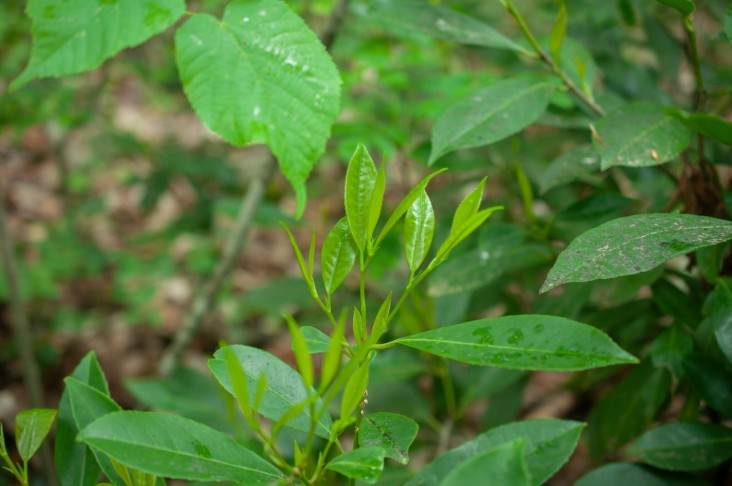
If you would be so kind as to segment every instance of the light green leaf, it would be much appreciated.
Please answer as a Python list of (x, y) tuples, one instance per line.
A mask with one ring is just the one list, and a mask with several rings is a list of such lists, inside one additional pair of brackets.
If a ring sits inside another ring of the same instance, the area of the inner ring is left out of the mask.
[(323, 244), (321, 252), (321, 271), (325, 289), (327, 294), (331, 295), (342, 283), (350, 272), (356, 259), (357, 251), (356, 245), (350, 231), (348, 221), (343, 217), (332, 229), (327, 236)]
[(328, 349), (330, 338), (324, 333), (318, 329), (310, 326), (301, 326), (301, 332), (307, 344), (308, 349), (310, 353), (325, 353)]
[(726, 357), (729, 363), (732, 363), (732, 294), (725, 283), (717, 286), (708, 298), (707, 303), (709, 307), (710, 319), (719, 348)]
[(209, 481), (233, 481), (245, 484), (269, 484), (285, 477), (277, 468), (224, 434), (201, 424), (175, 415), (149, 412), (120, 411), (103, 416), (84, 429), (79, 437), (82, 441), (128, 467), (159, 476), (179, 479)]
[(669, 473), (638, 464), (628, 463), (610, 463), (594, 469), (578, 480), (574, 486), (616, 486), (620, 484), (636, 486), (711, 486), (706, 482), (697, 477), (675, 473)]
[(669, 114), (674, 116), (690, 129), (726, 145), (732, 145), (732, 122), (713, 114), (705, 113), (688, 113), (677, 109), (675, 110), (669, 110)]
[[(208, 361), (210, 370), (225, 389), (234, 396), (233, 387), (224, 357), (225, 348), (230, 350), (236, 357), (245, 373), (250, 404), (254, 404), (255, 392), (259, 378), (263, 373), (266, 377), (267, 388), (256, 411), (260, 414), (272, 420), (278, 420), (292, 407), (306, 400), (313, 390), (307, 390), (302, 378), (294, 369), (278, 358), (271, 354), (253, 347), (238, 345), (230, 345), (215, 351), (214, 358)], [(286, 424), (289, 427), (306, 432), (310, 431), (311, 412), (308, 406), (305, 410)], [(317, 417), (316, 435), (326, 438), (330, 436), (330, 427), (332, 423), (330, 416), (324, 415)], [(318, 409), (322, 408), (322, 403), (319, 399), (316, 403)]]
[(385, 452), (385, 456), (395, 460), (403, 465), (408, 464), (409, 458), (408, 451), (418, 432), (418, 424), (410, 418), (399, 414), (387, 412), (378, 412), (364, 417), (358, 432), (358, 444), (362, 447), (381, 447)]
[(660, 468), (675, 471), (691, 471), (709, 469), (732, 457), (732, 429), (718, 425), (703, 423), (683, 422), (665, 424), (648, 431), (636, 440), (629, 449), (629, 453), (639, 456), (644, 462)]
[(569, 459), (577, 444), (584, 425), (578, 422), (555, 419), (533, 419), (503, 425), (492, 429), (443, 454), (423, 468), (406, 486), (437, 486), (452, 471), (466, 461), (494, 448), (519, 439), (525, 440), (524, 452), (527, 466), (533, 481), (533, 485), (537, 486), (544, 483)]
[(351, 414), (364, 399), (364, 394), (368, 386), (369, 372), (369, 368), (368, 363), (364, 363), (357, 369), (349, 380), (344, 390), (341, 403), (340, 414), (341, 419), (347, 419)]
[(341, 365), (342, 359), (342, 343), (344, 336), (343, 328), (345, 324), (339, 323), (334, 329), (329, 341), (327, 349), (324, 356), (321, 371), (320, 385), (321, 389), (329, 385), (336, 375)]
[(732, 4), (727, 9), (724, 16), (724, 30), (726, 34), (728, 41), (732, 42)]
[(432, 151), (429, 161), (431, 165), (444, 154), (458, 149), (484, 146), (501, 140), (522, 130), (534, 122), (545, 110), (556, 88), (555, 82), (552, 78), (532, 77), (506, 79), (495, 82), (452, 105), (435, 122), (432, 135)]
[(716, 244), (732, 239), (732, 222), (724, 220), (702, 216), (684, 214), (643, 214), (616, 219), (592, 229), (578, 236), (560, 255), (548, 275), (540, 291), (545, 292), (564, 283), (590, 281), (640, 273), (651, 269), (674, 257), (688, 253), (699, 248)]
[(556, 20), (551, 30), (549, 40), (550, 52), (555, 63), (559, 66), (561, 66), (561, 60), (560, 56), (564, 39), (565, 38), (567, 23), (567, 12), (565, 3), (562, 1), (560, 4), (560, 9)]
[(481, 226), (490, 216), (494, 212), (498, 210), (502, 210), (503, 206), (496, 206), (479, 211), (459, 226), (455, 231), (451, 231), (447, 238), (443, 242), (438, 249), (434, 258), (430, 263), (430, 267), (434, 267), (442, 262), (456, 246)]
[(467, 484), (479, 484), (486, 481), (486, 474), (489, 470), (490, 482), (504, 486), (532, 486), (532, 480), (526, 464), (524, 452), (525, 442), (524, 438), (519, 438), (482, 453), (466, 461), (453, 470), (439, 485), (444, 486), (463, 486)]
[(595, 148), (588, 144), (576, 146), (568, 150), (552, 161), (543, 174), (541, 184), (541, 194), (545, 193), (550, 189), (578, 180), (584, 182), (596, 183), (599, 179), (597, 175), (600, 170), (600, 159)]
[(116, 0), (73, 0), (62, 2), (55, 0), (28, 0), (27, 13), (32, 21), (33, 44), (29, 64), (20, 76), (11, 83), (10, 90), (17, 89), (32, 79), (42, 77), (57, 77), (79, 73), (96, 68), (123, 49), (136, 46), (173, 25), (185, 10), (185, 0), (152, 0), (144, 2), (131, 2)]
[(690, 141), (690, 132), (678, 119), (666, 113), (666, 109), (662, 106), (646, 102), (640, 102), (623, 106), (609, 113), (595, 125), (597, 136), (593, 138), (593, 143), (601, 156), (601, 164), (603, 170), (613, 166), (641, 167), (658, 165), (673, 159), (687, 147)]
[(362, 447), (337, 456), (327, 464), (326, 469), (335, 471), (345, 476), (359, 480), (369, 484), (375, 484), (383, 470), (384, 462), (384, 449), (380, 447)]
[(364, 146), (359, 144), (349, 163), (346, 176), (344, 200), (346, 216), (352, 237), (360, 250), (366, 250), (371, 236), (370, 230), (371, 214), (370, 208), (376, 184), (377, 172), (375, 165), (370, 155)]
[(28, 461), (40, 447), (43, 441), (50, 431), (56, 417), (57, 412), (55, 409), (39, 408), (35, 408), (22, 411), (16, 415), (15, 424), (16, 443), (18, 452), (24, 462)]
[(386, 332), (391, 308), (392, 293), (390, 292), (380, 307), (374, 320), (369, 341), (371, 343), (376, 343), (382, 335)]
[(306, 387), (311, 388), (314, 382), (314, 366), (308, 348), (307, 344), (299, 326), (290, 315), (285, 315), (292, 339), (292, 345), (298, 369)]
[(660, 3), (675, 9), (685, 17), (690, 16), (694, 12), (695, 6), (692, 0), (656, 0)]
[(485, 185), (487, 178), (484, 177), (475, 188), (467, 195), (463, 199), (458, 206), (454, 215), (450, 231), (450, 235), (453, 235), (460, 231), (467, 221), (477, 213), (482, 199)]
[(369, 207), (368, 230), (369, 237), (371, 236), (378, 222), (382, 207), (386, 184), (386, 176), (385, 161), (382, 161), (382, 163), (377, 174), (374, 186), (372, 198)]
[(297, 195), (298, 215), (302, 212), (305, 202), (305, 181), (312, 168), (322, 154), (333, 122), (339, 111), (341, 81), (335, 65), (316, 36), (299, 16), (293, 13), (284, 2), (277, 0), (235, 0), (228, 3), (222, 22), (208, 14), (195, 14), (177, 30), (175, 39), (177, 63), (185, 92), (196, 113), (207, 127), (230, 143), (241, 146), (259, 142), (268, 144), (278, 160), (282, 172), (292, 185)]
[(434, 233), (435, 219), (433, 207), (427, 193), (423, 190), (419, 197), (416, 199), (406, 214), (404, 234), (405, 242), (405, 251), (407, 262), (411, 272), (414, 273), (419, 267), (428, 253)]
[(444, 327), (400, 338), (395, 342), (436, 355), (466, 363), (514, 369), (572, 371), (626, 363), (636, 363), (637, 359), (617, 346), (611, 338), (598, 329), (585, 324), (555, 316), (519, 315), (484, 319)]

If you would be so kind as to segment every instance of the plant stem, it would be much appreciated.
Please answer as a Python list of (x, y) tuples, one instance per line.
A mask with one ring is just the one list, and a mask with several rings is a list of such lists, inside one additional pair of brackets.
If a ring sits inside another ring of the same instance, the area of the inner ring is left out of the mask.
[[(706, 95), (703, 78), (701, 71), (701, 64), (699, 55), (696, 31), (691, 16), (684, 17), (684, 28), (688, 38), (690, 59), (696, 84), (695, 97), (693, 105), (695, 111), (699, 111), (703, 110), (706, 98)], [(697, 139), (698, 161), (704, 160), (704, 137), (701, 133), (697, 133)]]

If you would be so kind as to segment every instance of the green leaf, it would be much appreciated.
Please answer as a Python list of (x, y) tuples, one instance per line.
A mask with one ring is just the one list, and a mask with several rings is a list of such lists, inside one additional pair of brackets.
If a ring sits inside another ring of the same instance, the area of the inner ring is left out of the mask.
[(282, 227), (284, 228), (287, 234), (294, 251), (303, 279), (308, 287), (308, 289), (313, 297), (317, 297), (318, 293), (314, 283), (311, 277), (311, 270), (308, 266), (297, 243), (293, 234), (285, 224), (281, 222)]
[[(75, 440), (79, 430), (73, 415), (69, 389), (65, 388), (59, 402), (55, 433), (54, 458), (59, 481), (62, 486), (95, 486), (100, 473), (100, 468), (92, 452), (86, 445)], [(108, 397), (109, 391), (106, 380), (93, 351), (88, 353), (79, 363), (70, 376), (92, 387)]]
[(709, 486), (707, 483), (696, 477), (675, 473), (669, 473), (638, 464), (628, 463), (610, 463), (594, 469), (578, 480), (573, 486), (615, 486), (619, 485), (646, 486)]
[(502, 49), (509, 49), (530, 56), (534, 56), (532, 52), (514, 42), (485, 23), (479, 21), (472, 17), (458, 12), (445, 6), (429, 3), (422, 0), (401, 0), (397, 1), (383, 0), (373, 0), (365, 12), (365, 18), (379, 26), (387, 28), (397, 34), (402, 34), (406, 32), (414, 32), (452, 41), (463, 44)]
[(357, 248), (351, 234), (347, 219), (342, 217), (332, 229), (327, 236), (323, 244), (321, 252), (321, 271), (325, 289), (327, 294), (331, 295), (342, 283), (350, 272), (356, 259), (357, 252)]
[(374, 320), (369, 341), (371, 344), (378, 342), (379, 338), (386, 332), (388, 324), (391, 305), (392, 293), (390, 292), (380, 307)]
[(444, 327), (400, 338), (395, 342), (436, 355), (466, 363), (514, 369), (572, 371), (626, 363), (636, 363), (637, 359), (620, 348), (603, 332), (591, 326), (555, 316), (529, 315), (520, 315), (483, 319)]
[(17, 414), (15, 420), (15, 429), (17, 450), (24, 462), (28, 461), (40, 447), (43, 441), (50, 431), (58, 412), (54, 409), (40, 408), (35, 408), (22, 411)]
[(307, 388), (312, 388), (314, 381), (314, 366), (304, 337), (298, 325), (290, 315), (285, 315), (289, 327), (292, 340), (292, 347), (301, 377), (303, 378), (304, 383)]
[(371, 236), (370, 230), (371, 214), (371, 204), (375, 191), (377, 172), (375, 165), (370, 155), (364, 146), (359, 144), (349, 163), (346, 176), (344, 200), (346, 216), (350, 230), (357, 247), (361, 250), (366, 249)]
[(136, 46), (173, 25), (185, 10), (185, 0), (152, 0), (141, 3), (115, 0), (74, 0), (63, 2), (52, 0), (29, 0), (26, 11), (32, 22), (33, 44), (29, 64), (20, 76), (11, 83), (10, 90), (17, 89), (32, 79), (42, 77), (57, 77), (79, 73), (96, 68), (123, 49)]
[(543, 484), (569, 459), (577, 444), (584, 425), (578, 422), (555, 419), (531, 419), (499, 426), (486, 432), (443, 454), (423, 468), (406, 486), (437, 486), (452, 471), (462, 463), (484, 452), (519, 439), (525, 439), (524, 453), (527, 467), (535, 485)]
[(732, 42), (732, 4), (727, 9), (724, 16), (724, 30), (726, 34), (728, 41)]
[(408, 265), (412, 273), (416, 272), (426, 256), (430, 247), (434, 233), (435, 221), (434, 211), (430, 200), (426, 192), (423, 190), (419, 197), (416, 199), (406, 214), (404, 234), (405, 242), (405, 252)]
[(691, 139), (689, 130), (674, 117), (666, 113), (665, 107), (647, 102), (642, 102), (625, 105), (607, 114), (595, 126), (597, 136), (593, 138), (593, 143), (601, 157), (601, 165), (603, 170), (613, 166), (643, 167), (658, 165), (673, 159), (687, 147)]
[(663, 469), (675, 471), (693, 471), (711, 468), (732, 457), (732, 429), (722, 426), (704, 423), (682, 422), (663, 424), (647, 432), (637, 439), (628, 450), (629, 453), (639, 456), (644, 462)]
[(431, 165), (444, 154), (459, 149), (484, 146), (501, 140), (522, 130), (534, 122), (545, 110), (556, 88), (556, 83), (550, 78), (532, 77), (506, 79), (495, 82), (459, 101), (446, 110), (435, 122), (432, 135), (432, 150), (429, 161)]
[(677, 109), (668, 111), (690, 129), (726, 145), (732, 145), (732, 123), (724, 118), (708, 113), (688, 113), (682, 110)]
[(729, 363), (732, 363), (732, 293), (725, 283), (717, 286), (708, 299), (711, 309), (710, 318), (717, 342), (721, 350), (726, 357)]
[(561, 67), (561, 60), (560, 56), (564, 39), (565, 38), (567, 23), (567, 12), (565, 3), (563, 1), (560, 5), (560, 9), (556, 20), (551, 30), (549, 40), (550, 52), (555, 63), (556, 64)]
[(484, 177), (475, 188), (470, 193), (465, 196), (458, 206), (454, 215), (450, 231), (450, 235), (453, 235), (459, 232), (472, 217), (478, 212), (482, 199), (487, 178)]
[(352, 377), (348, 381), (343, 393), (340, 410), (340, 415), (341, 419), (347, 419), (357, 407), (364, 400), (364, 394), (368, 386), (369, 372), (369, 368), (368, 363), (364, 363), (354, 372)]
[(318, 329), (310, 326), (301, 326), (301, 332), (307, 344), (307, 347), (310, 353), (325, 353), (328, 349), (330, 341), (330, 337)]
[(176, 60), (185, 92), (194, 110), (206, 126), (232, 144), (242, 146), (257, 142), (268, 144), (278, 160), (282, 172), (292, 185), (297, 195), (297, 211), (300, 215), (305, 205), (305, 182), (309, 173), (323, 152), (340, 104), (340, 78), (334, 63), (318, 39), (301, 18), (291, 11), (284, 2), (277, 0), (235, 0), (228, 3), (222, 22), (208, 14), (195, 14), (178, 29), (175, 36)]
[(486, 481), (487, 471), (490, 476), (490, 482), (504, 486), (532, 486), (532, 480), (526, 464), (524, 452), (525, 442), (524, 438), (519, 438), (482, 453), (462, 463), (445, 478), (439, 485), (444, 486), (463, 486), (467, 484), (480, 484)]
[(543, 174), (541, 184), (541, 192), (542, 194), (555, 187), (579, 180), (580, 181), (594, 183), (600, 179), (596, 175), (600, 169), (600, 159), (595, 148), (588, 144), (574, 146), (552, 161)]
[(368, 233), (369, 237), (372, 235), (380, 216), (385, 192), (386, 182), (385, 162), (382, 161), (382, 163), (377, 174), (374, 186), (373, 193), (369, 206)]
[(577, 237), (560, 255), (548, 275), (540, 291), (545, 292), (560, 285), (571, 282), (580, 282), (611, 278), (635, 274), (649, 270), (676, 256), (682, 255), (703, 247), (720, 243), (732, 239), (732, 222), (709, 217), (683, 214), (641, 214), (613, 220), (590, 230)]
[[(434, 258), (430, 263), (430, 267), (434, 267), (442, 262), (456, 246), (481, 226), (490, 216), (495, 211), (505, 209), (501, 206), (495, 206), (480, 211), (472, 216), (453, 231), (452, 229), (448, 236), (438, 249)], [(456, 213), (456, 220), (458, 216)]]
[(337, 456), (327, 464), (326, 469), (335, 471), (345, 476), (359, 480), (368, 484), (375, 484), (383, 470), (384, 462), (384, 450), (380, 447), (362, 447)]
[(719, 412), (723, 417), (732, 417), (732, 388), (730, 384), (732, 380), (732, 374), (716, 360), (698, 355), (683, 356), (681, 363), (687, 382), (697, 390), (702, 399), (706, 402), (708, 406)]
[[(280, 359), (269, 353), (252, 347), (240, 345), (232, 345), (218, 350), (214, 353), (214, 358), (209, 360), (209, 368), (215, 377), (229, 393), (235, 396), (231, 380), (224, 357), (225, 349), (230, 350), (236, 357), (245, 373), (249, 397), (249, 403), (253, 405), (258, 381), (262, 374), (266, 375), (267, 388), (256, 411), (265, 417), (275, 421), (279, 419), (292, 407), (306, 400), (315, 391), (306, 389), (301, 376), (292, 368)], [(306, 432), (310, 431), (311, 411), (308, 407), (285, 425), (289, 427)], [(323, 414), (317, 418), (316, 435), (326, 438), (330, 436), (330, 427), (332, 423), (330, 416)], [(322, 408), (322, 403), (319, 399), (316, 403), (318, 409)]]
[(152, 412), (120, 411), (103, 416), (84, 429), (78, 438), (82, 441), (128, 467), (159, 476), (179, 479), (209, 481), (232, 481), (248, 484), (269, 484), (285, 477), (278, 469), (254, 453), (222, 433), (196, 422), (177, 416)]
[(385, 456), (395, 460), (403, 465), (408, 464), (409, 458), (408, 451), (418, 432), (418, 424), (410, 418), (399, 414), (387, 412), (377, 412), (364, 417), (358, 432), (358, 443), (360, 447), (381, 447), (385, 452)]
[(692, 0), (656, 0), (660, 3), (675, 9), (685, 17), (690, 16), (694, 12), (695, 6)]
[(335, 327), (329, 341), (327, 349), (324, 356), (321, 371), (320, 387), (323, 388), (329, 385), (336, 375), (341, 365), (342, 359), (342, 342), (344, 338), (343, 323), (339, 323)]

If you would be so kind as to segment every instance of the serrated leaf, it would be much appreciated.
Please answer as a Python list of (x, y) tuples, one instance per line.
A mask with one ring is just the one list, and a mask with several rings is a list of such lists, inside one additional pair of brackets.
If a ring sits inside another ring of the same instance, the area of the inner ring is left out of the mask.
[(704, 423), (684, 422), (676, 422), (662, 425), (646, 432), (631, 445), (628, 452), (640, 457), (644, 462), (660, 468), (675, 471), (693, 471), (711, 468), (732, 457), (732, 429), (722, 426)]
[(385, 451), (385, 456), (395, 460), (403, 465), (408, 464), (409, 458), (408, 451), (418, 432), (418, 424), (410, 418), (399, 414), (387, 412), (378, 412), (364, 417), (358, 432), (358, 443), (362, 448), (371, 446), (380, 447)]
[(228, 3), (222, 22), (208, 14), (195, 14), (177, 30), (175, 40), (176, 60), (185, 92), (196, 113), (207, 127), (230, 143), (241, 146), (259, 142), (268, 144), (278, 160), (280, 168), (295, 190), (299, 215), (305, 204), (305, 180), (324, 150), (331, 127), (339, 110), (341, 81), (335, 65), (322, 44), (301, 18), (291, 11), (284, 2), (277, 0), (235, 0)]
[(598, 180), (598, 177), (594, 175), (600, 172), (600, 159), (595, 149), (590, 144), (576, 146), (568, 150), (553, 160), (543, 173), (541, 184), (541, 194), (546, 193), (549, 189), (572, 182), (577, 180), (585, 182), (593, 182)]
[(656, 0), (662, 4), (668, 6), (676, 10), (680, 13), (685, 17), (689, 16), (694, 12), (695, 8), (693, 1), (689, 0)]
[(601, 156), (601, 165), (603, 170), (613, 166), (643, 167), (658, 165), (673, 159), (688, 146), (691, 138), (689, 130), (678, 120), (666, 112), (666, 109), (662, 106), (646, 102), (639, 102), (623, 106), (607, 114), (595, 126), (597, 136), (593, 138), (593, 144)]
[(301, 332), (307, 344), (307, 347), (310, 353), (325, 353), (328, 349), (330, 341), (330, 337), (318, 329), (310, 326), (301, 326)]
[(569, 459), (577, 444), (584, 425), (579, 422), (555, 419), (531, 419), (499, 426), (488, 431), (443, 454), (423, 468), (414, 478), (408, 482), (406, 486), (437, 486), (453, 470), (466, 461), (486, 451), (520, 438), (526, 440), (524, 450), (527, 466), (535, 486), (542, 484), (548, 479)]
[(177, 479), (208, 481), (231, 481), (247, 484), (269, 484), (285, 477), (278, 469), (254, 453), (222, 433), (196, 422), (174, 415), (152, 412), (120, 411), (103, 416), (84, 429), (79, 436), (80, 440), (128, 467), (159, 476)]
[(362, 447), (337, 456), (327, 464), (326, 469), (338, 472), (343, 475), (370, 484), (375, 484), (383, 470), (384, 462), (384, 450), (380, 447)]
[(40, 447), (53, 425), (57, 412), (55, 409), (40, 408), (34, 408), (19, 412), (15, 418), (15, 428), (17, 451), (25, 463), (30, 459)]
[(460, 362), (514, 369), (533, 370), (553, 370), (562, 371), (579, 370), (626, 363), (636, 363), (637, 359), (617, 346), (611, 338), (595, 327), (555, 316), (519, 315), (484, 319), (444, 327), (396, 339), (397, 343)]
[(346, 216), (353, 239), (360, 250), (366, 249), (371, 236), (370, 229), (370, 209), (377, 177), (377, 171), (371, 156), (363, 145), (359, 145), (349, 163), (346, 176), (344, 199)]
[(33, 45), (28, 65), (21, 75), (11, 83), (10, 90), (17, 89), (32, 79), (42, 77), (56, 77), (80, 73), (97, 67), (123, 49), (141, 44), (151, 37), (165, 30), (176, 22), (185, 11), (185, 0), (152, 0), (144, 2), (131, 2), (115, 0), (75, 0), (60, 2), (53, 0), (29, 0), (26, 11), (32, 22)]
[(424, 189), (407, 212), (405, 219), (405, 227), (404, 231), (406, 259), (411, 272), (414, 273), (419, 267), (428, 253), (434, 233), (435, 220), (434, 211), (430, 200)]
[(590, 281), (640, 273), (653, 268), (674, 257), (688, 253), (699, 248), (716, 244), (732, 239), (732, 222), (724, 220), (702, 216), (684, 214), (643, 214), (616, 219), (592, 229), (578, 236), (560, 255), (548, 275), (540, 291), (545, 292), (564, 283)]
[(732, 145), (732, 123), (724, 118), (708, 113), (689, 113), (677, 109), (668, 111), (690, 129), (726, 145)]
[(466, 461), (453, 470), (439, 485), (444, 486), (463, 486), (467, 484), (478, 484), (486, 480), (486, 471), (490, 471), (490, 482), (506, 486), (532, 486), (532, 480), (527, 467), (524, 453), (525, 439), (519, 438), (482, 453)]
[(356, 245), (350, 231), (348, 221), (343, 217), (332, 229), (327, 236), (323, 244), (321, 252), (321, 271), (325, 289), (327, 294), (331, 295), (342, 283), (350, 272), (356, 259), (357, 251)]
[[(238, 345), (233, 345), (225, 347), (233, 352), (245, 373), (250, 404), (254, 402), (254, 395), (260, 375), (266, 374), (267, 388), (256, 412), (272, 420), (278, 420), (291, 408), (305, 401), (315, 391), (306, 389), (302, 378), (295, 370), (278, 358), (271, 354), (253, 347)], [(228, 371), (224, 357), (225, 348), (221, 348), (214, 353), (214, 358), (209, 361), (209, 367), (216, 378), (226, 390), (234, 396), (231, 378)], [(311, 410), (307, 408), (285, 425), (297, 430), (309, 432), (311, 422)], [(317, 418), (316, 435), (323, 437), (330, 437), (331, 416), (324, 414)], [(318, 409), (322, 408), (322, 400), (317, 400)]]
[(533, 77), (511, 78), (497, 81), (459, 101), (446, 110), (435, 122), (432, 135), (432, 150), (429, 161), (430, 165), (445, 154), (458, 149), (484, 146), (501, 140), (522, 130), (534, 122), (545, 110), (556, 88), (555, 82), (549, 78)]

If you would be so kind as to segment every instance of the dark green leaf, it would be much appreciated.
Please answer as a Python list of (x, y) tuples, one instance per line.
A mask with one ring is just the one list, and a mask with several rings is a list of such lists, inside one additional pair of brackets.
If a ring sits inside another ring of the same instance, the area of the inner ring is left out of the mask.
[(383, 470), (384, 464), (384, 449), (380, 447), (362, 447), (337, 456), (327, 464), (326, 469), (335, 471), (348, 477), (362, 481), (368, 484), (375, 484)]
[(726, 34), (728, 40), (732, 43), (732, 4), (727, 9), (724, 16), (724, 30)]
[(377, 171), (371, 156), (363, 145), (359, 145), (349, 163), (346, 176), (345, 191), (344, 199), (346, 216), (352, 237), (359, 249), (363, 250), (367, 248), (370, 237), (370, 209), (377, 177)]
[(685, 17), (690, 16), (694, 12), (695, 6), (692, 0), (656, 0), (660, 3), (675, 9)]
[(593, 470), (578, 480), (573, 486), (616, 486), (620, 485), (637, 486), (709, 486), (699, 478), (677, 473), (674, 474), (656, 470), (646, 466), (630, 463), (610, 463)]
[(597, 182), (600, 177), (593, 175), (599, 173), (600, 167), (600, 159), (595, 148), (589, 145), (578, 145), (568, 150), (552, 161), (543, 174), (541, 185), (541, 194), (555, 187), (579, 180), (585, 182)]
[(358, 444), (362, 447), (379, 447), (383, 449), (386, 457), (393, 459), (404, 465), (408, 464), (409, 458), (408, 451), (418, 432), (418, 424), (410, 418), (402, 415), (388, 412), (379, 412), (364, 417), (358, 432)]
[(651, 356), (654, 366), (659, 367), (665, 366), (677, 376), (681, 376), (681, 363), (684, 356), (690, 354), (693, 349), (693, 338), (687, 333), (682, 325), (675, 324), (665, 330), (654, 340), (651, 351)]
[(17, 451), (25, 463), (30, 459), (40, 447), (43, 441), (50, 431), (55, 419), (57, 413), (56, 409), (37, 408), (22, 411), (17, 414), (15, 420), (15, 428)]
[(208, 481), (233, 481), (245, 484), (269, 484), (283, 477), (282, 473), (269, 463), (224, 434), (194, 421), (173, 415), (149, 412), (119, 411), (101, 417), (83, 430), (79, 437), (82, 441), (128, 467), (159, 476), (180, 479)]
[(535, 315), (518, 315), (484, 319), (440, 328), (400, 338), (396, 342), (433, 354), (465, 363), (515, 369), (538, 370), (579, 370), (611, 365), (637, 362), (636, 358), (622, 350), (605, 334), (596, 328), (560, 317)]
[(632, 454), (639, 456), (643, 461), (659, 468), (676, 471), (691, 471), (711, 468), (732, 457), (732, 429), (717, 425), (703, 423), (683, 422), (666, 424), (648, 431), (636, 440), (628, 450)]
[(727, 358), (728, 362), (732, 364), (732, 292), (724, 281), (710, 294), (708, 301), (710, 309), (710, 318), (718, 346)]
[(688, 253), (699, 248), (723, 242), (732, 238), (732, 222), (708, 217), (684, 214), (642, 214), (613, 220), (586, 232), (575, 239), (559, 256), (542, 287), (540, 292), (545, 292), (564, 283), (589, 281), (634, 274), (649, 270), (674, 257)]
[(310, 326), (302, 326), (301, 331), (306, 341), (308, 349), (310, 353), (325, 353), (328, 349), (330, 341), (330, 337), (318, 329)]
[(524, 454), (525, 441), (522, 437), (484, 452), (464, 462), (448, 474), (440, 484), (442, 486), (463, 486), (467, 484), (481, 484), (487, 480), (486, 474), (489, 474), (491, 483), (509, 486), (529, 486), (533, 485)]
[(330, 295), (340, 286), (350, 272), (356, 259), (357, 248), (351, 234), (348, 222), (346, 218), (342, 218), (332, 229), (324, 241), (321, 253), (321, 271), (325, 289), (327, 294)]
[(404, 234), (405, 242), (405, 253), (409, 268), (412, 273), (416, 272), (429, 251), (434, 233), (435, 220), (434, 211), (430, 200), (426, 192), (423, 190), (419, 197), (416, 199), (406, 214)]
[(725, 417), (732, 417), (732, 388), (730, 385), (732, 382), (732, 374), (716, 360), (698, 355), (685, 356), (681, 362), (688, 381), (698, 392), (702, 399), (712, 408), (716, 410)]
[(732, 122), (716, 115), (705, 113), (688, 113), (681, 110), (672, 110), (670, 113), (677, 117), (681, 122), (689, 128), (703, 135), (714, 139), (721, 143), (728, 145), (732, 145)]

